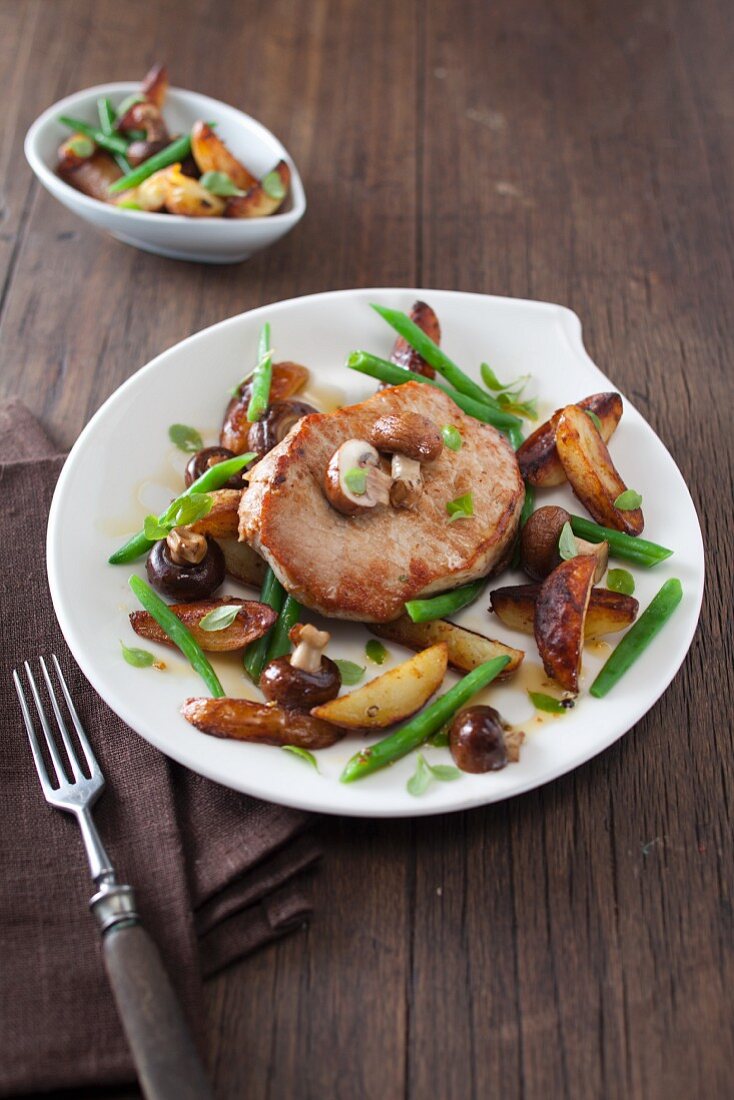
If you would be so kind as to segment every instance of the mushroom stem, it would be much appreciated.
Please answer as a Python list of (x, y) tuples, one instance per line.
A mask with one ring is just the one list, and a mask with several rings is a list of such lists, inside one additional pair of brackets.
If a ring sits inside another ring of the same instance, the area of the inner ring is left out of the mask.
[(423, 483), (420, 462), (401, 453), (394, 453), (391, 460), (391, 472), (393, 481), (390, 491), (390, 501), (394, 507), (411, 508), (416, 504), (423, 491)]
[(166, 541), (171, 560), (178, 565), (201, 563), (206, 556), (208, 548), (207, 540), (205, 536), (194, 532), (186, 527), (176, 527), (169, 532)]
[(296, 643), (296, 647), (290, 659), (291, 666), (307, 672), (316, 672), (320, 668), (324, 651), (330, 640), (329, 632), (319, 630), (311, 624), (297, 624), (290, 632), (291, 640)]

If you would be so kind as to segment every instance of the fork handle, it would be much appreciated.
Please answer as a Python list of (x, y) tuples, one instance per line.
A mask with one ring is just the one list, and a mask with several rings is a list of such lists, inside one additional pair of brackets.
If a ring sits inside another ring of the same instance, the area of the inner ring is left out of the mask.
[(103, 935), (103, 952), (105, 965), (119, 1013), (132, 1054), (142, 1091), (147, 1100), (211, 1100), (212, 1092), (180, 1005), (163, 965), (158, 949), (142, 924), (134, 920), (112, 925)]

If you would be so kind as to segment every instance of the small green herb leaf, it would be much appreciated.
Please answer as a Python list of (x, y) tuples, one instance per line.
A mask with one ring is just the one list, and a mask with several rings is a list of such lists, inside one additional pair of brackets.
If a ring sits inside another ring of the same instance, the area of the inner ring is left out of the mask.
[(441, 429), (442, 438), (446, 447), (452, 451), (456, 452), (460, 451), (463, 444), (462, 436), (458, 429), (452, 425), (444, 425)]
[(609, 569), (607, 576), (607, 587), (611, 590), (627, 595), (632, 595), (635, 590), (635, 582), (631, 573), (625, 569), (619, 568)]
[(379, 641), (375, 639), (371, 639), (365, 646), (366, 657), (376, 665), (383, 665), (388, 656), (388, 651), (384, 645)]
[(203, 441), (201, 435), (195, 428), (181, 424), (174, 424), (169, 427), (168, 433), (169, 438), (174, 445), (180, 450), (187, 453), (194, 453), (203, 448)]
[(144, 522), (144, 532), (146, 539), (153, 541), (157, 541), (166, 537), (171, 529), (170, 525), (161, 523), (156, 515), (150, 514), (145, 517)]
[(487, 388), (493, 391), (498, 392), (508, 389), (508, 386), (500, 382), (493, 370), (487, 363), (482, 363), (480, 369), (481, 376), (484, 383)]
[(298, 746), (290, 745), (282, 746), (282, 750), (291, 754), (299, 758), (311, 766), (320, 774), (317, 762), (315, 756), (309, 751)]
[(425, 793), (432, 781), (432, 773), (422, 754), (417, 755), (416, 770), (407, 783), (407, 790), (413, 796), (418, 797)]
[(524, 402), (517, 401), (515, 395), (510, 393), (500, 393), (497, 398), (498, 402), (504, 411), (532, 420), (538, 420), (537, 403), (537, 399), (530, 399)]
[(364, 676), (365, 672), (365, 668), (351, 661), (343, 659), (335, 659), (335, 663), (339, 669), (343, 686), (351, 686), (359, 683)]
[(215, 171), (208, 171), (201, 176), (199, 181), (202, 186), (211, 193), (215, 195), (224, 197), (235, 196), (241, 196), (246, 193), (237, 187), (231, 178), (227, 173)]
[(473, 494), (469, 492), (446, 504), (446, 510), (449, 516), (449, 524), (459, 519), (470, 518), (474, 515), (473, 504)]
[(88, 158), (93, 154), (95, 146), (92, 140), (85, 136), (80, 135), (71, 139), (66, 143), (67, 147), (77, 156), (83, 158)]
[(286, 191), (278, 171), (274, 170), (267, 174), (261, 181), (263, 189), (268, 196), (276, 200), (284, 199)]
[(115, 204), (118, 208), (123, 209), (137, 211), (141, 211), (142, 209), (141, 205), (133, 200), (122, 200), (124, 201), (119, 201)]
[(596, 428), (601, 434), (602, 431), (602, 425), (600, 420), (597, 414), (593, 410), (587, 409), (583, 411), (585, 411), (587, 415), (591, 420)]
[(614, 502), (614, 507), (619, 510), (626, 511), (634, 510), (640, 507), (642, 502), (642, 496), (637, 492), (633, 490), (626, 490), (618, 496)]
[(206, 632), (217, 632), (225, 629), (232, 625), (235, 620), (240, 609), (238, 605), (224, 605), (215, 608), (202, 617), (199, 622), (199, 627)]
[(144, 668), (152, 666), (155, 661), (154, 655), (150, 652), (141, 648), (131, 647), (126, 646), (124, 642), (120, 641), (123, 657), (126, 662), (133, 667), (140, 668)]
[(213, 499), (210, 493), (191, 493), (179, 498), (167, 512), (165, 518), (171, 522), (171, 526), (187, 526), (208, 515), (213, 505)]
[(534, 707), (538, 710), (554, 714), (563, 714), (574, 705), (573, 700), (559, 700), (553, 697), (543, 693), (529, 691), (528, 694)]
[(560, 534), (558, 546), (560, 556), (564, 560), (569, 560), (577, 556), (578, 552), (576, 541), (571, 528), (570, 522), (566, 522), (563, 526)]
[(353, 467), (345, 472), (344, 477), (345, 484), (348, 490), (355, 495), (364, 495), (366, 492), (366, 487), (367, 471), (361, 467)]
[(460, 778), (462, 774), (460, 770), (454, 766), (437, 764), (438, 765), (428, 765), (434, 778), (440, 781), (445, 782), (453, 781)]

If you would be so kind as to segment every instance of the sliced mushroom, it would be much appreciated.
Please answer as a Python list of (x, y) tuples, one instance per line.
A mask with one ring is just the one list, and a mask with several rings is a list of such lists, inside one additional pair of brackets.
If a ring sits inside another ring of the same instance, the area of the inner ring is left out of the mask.
[(390, 414), (377, 418), (370, 431), (368, 439), (378, 450), (391, 454), (399, 454), (419, 462), (433, 462), (443, 450), (443, 442), (441, 434), (435, 423), (427, 417), (414, 412), (407, 412), (399, 415)]
[[(561, 506), (544, 506), (532, 513), (523, 527), (520, 542), (521, 563), (526, 573), (535, 580), (541, 580), (548, 576), (560, 563), (559, 540), (564, 525), (571, 522), (571, 515)], [(606, 542), (592, 543), (574, 536), (577, 555), (589, 555), (596, 558), (596, 568), (594, 576), (594, 584), (602, 579), (608, 563), (608, 546)]]
[(379, 504), (388, 504), (390, 499), (391, 477), (381, 469), (379, 452), (368, 441), (351, 438), (341, 445), (333, 455), (328, 465), (324, 481), (324, 489), (330, 504), (344, 515), (353, 515), (373, 508)]

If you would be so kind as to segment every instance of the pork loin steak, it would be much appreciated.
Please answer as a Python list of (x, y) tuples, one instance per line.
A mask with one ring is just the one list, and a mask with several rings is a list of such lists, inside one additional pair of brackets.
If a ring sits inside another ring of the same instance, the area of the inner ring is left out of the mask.
[[(452, 588), (483, 576), (504, 563), (512, 547), (524, 498), (524, 487), (513, 450), (497, 430), (466, 415), (443, 392), (427, 385), (411, 382), (381, 390), (368, 400), (331, 413), (308, 415), (253, 469), (240, 505), (239, 537), (261, 553), (289, 593), (306, 606), (328, 617), (385, 623), (401, 615), (406, 600)], [(423, 465), (424, 491), (414, 510), (402, 510), (383, 505), (354, 516), (345, 516), (330, 506), (323, 489), (324, 473), (335, 450), (349, 438), (364, 439), (378, 417), (409, 411), (421, 413), (439, 426), (455, 425), (464, 440), (458, 453), (444, 447), (436, 462)], [(446, 504), (471, 491), (474, 516), (450, 522)]]

